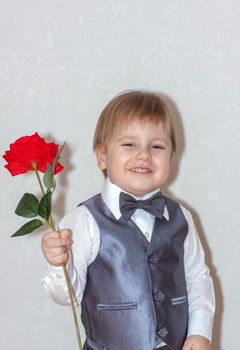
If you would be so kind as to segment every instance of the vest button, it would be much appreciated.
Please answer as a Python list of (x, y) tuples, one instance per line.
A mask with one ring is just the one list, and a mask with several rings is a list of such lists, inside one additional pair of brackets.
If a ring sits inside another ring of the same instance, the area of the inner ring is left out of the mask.
[(159, 292), (155, 292), (153, 298), (154, 296), (154, 300), (156, 301), (163, 302), (163, 301), (165, 298), (164, 292), (163, 294), (161, 291), (157, 291)]
[(161, 337), (159, 338), (163, 338), (167, 336), (168, 335), (168, 331), (166, 327), (161, 327), (157, 332), (157, 334)]
[(153, 255), (148, 258), (150, 259), (148, 259), (151, 264), (156, 264), (157, 263), (159, 259), (158, 256), (155, 256)]

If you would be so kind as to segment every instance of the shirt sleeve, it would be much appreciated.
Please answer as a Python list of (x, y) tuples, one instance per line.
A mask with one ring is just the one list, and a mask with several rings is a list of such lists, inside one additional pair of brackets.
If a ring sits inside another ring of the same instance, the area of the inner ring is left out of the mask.
[[(69, 261), (67, 265), (67, 269), (74, 291), (77, 305), (81, 303), (83, 291), (85, 287), (86, 281), (87, 267), (96, 257), (99, 246), (100, 239), (99, 238), (99, 229), (93, 217), (85, 206), (80, 206), (62, 219), (59, 225), (59, 229), (71, 229), (73, 237), (73, 242)], [(71, 304), (63, 269), (62, 267), (58, 267), (47, 264), (46, 270), (42, 282), (47, 292), (52, 298), (56, 302), (63, 305), (69, 305)]]
[(187, 220), (189, 227), (188, 234), (184, 243), (184, 258), (185, 272), (188, 295), (189, 309), (188, 332), (187, 336), (194, 335), (202, 335), (211, 341), (212, 335), (212, 331), (215, 308), (215, 297), (213, 283), (209, 270), (205, 262), (205, 254), (196, 230), (191, 214), (186, 209), (182, 207), (183, 212)]

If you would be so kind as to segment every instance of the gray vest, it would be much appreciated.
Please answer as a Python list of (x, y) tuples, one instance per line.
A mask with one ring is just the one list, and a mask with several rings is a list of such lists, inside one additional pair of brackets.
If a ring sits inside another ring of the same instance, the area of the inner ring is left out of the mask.
[(152, 350), (163, 340), (172, 350), (181, 350), (186, 336), (188, 316), (188, 305), (183, 258), (184, 254), (183, 244), (188, 230), (188, 225), (179, 205), (166, 197), (166, 203), (169, 213), (170, 220), (156, 218), (150, 244), (146, 239), (144, 235), (131, 219), (127, 221), (121, 218), (117, 221), (102, 199), (101, 195), (97, 195), (83, 203), (91, 212), (99, 228), (100, 234), (100, 248), (96, 259), (88, 266), (87, 281), (82, 300), (82, 321), (85, 328), (87, 339), (83, 349), (90, 350)]

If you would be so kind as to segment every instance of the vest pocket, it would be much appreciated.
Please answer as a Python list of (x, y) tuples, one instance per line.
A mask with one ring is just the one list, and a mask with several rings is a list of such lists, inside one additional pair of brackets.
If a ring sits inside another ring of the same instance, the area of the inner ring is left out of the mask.
[(171, 300), (171, 304), (174, 305), (178, 305), (183, 304), (187, 302), (187, 296), (179, 296), (181, 297), (172, 298)]
[(128, 310), (137, 309), (137, 303), (133, 302), (127, 302), (127, 303), (109, 304), (97, 304), (97, 310), (108, 310), (113, 311), (124, 310)]

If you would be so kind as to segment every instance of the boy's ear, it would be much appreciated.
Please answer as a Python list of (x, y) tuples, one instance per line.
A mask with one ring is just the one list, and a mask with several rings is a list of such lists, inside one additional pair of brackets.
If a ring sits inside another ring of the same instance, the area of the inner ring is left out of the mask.
[(97, 163), (98, 165), (101, 170), (105, 170), (106, 168), (106, 156), (105, 149), (103, 145), (98, 145), (96, 148), (96, 153)]

